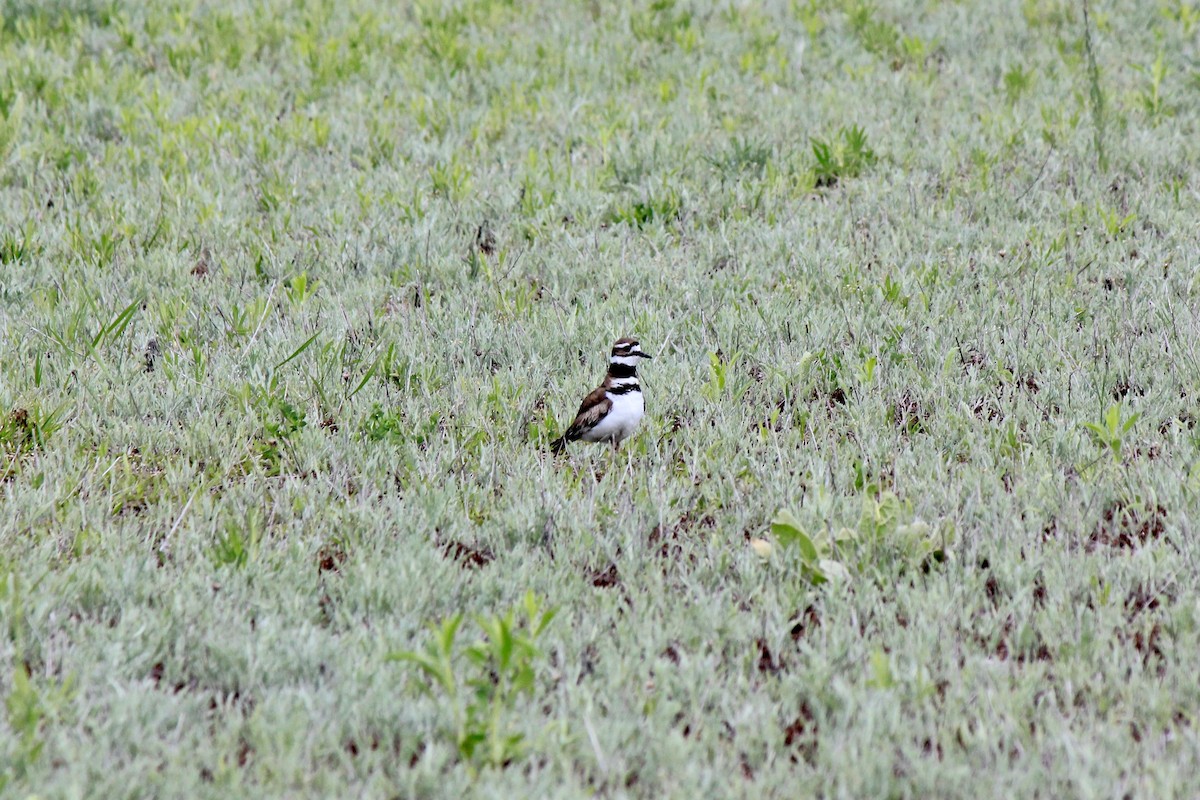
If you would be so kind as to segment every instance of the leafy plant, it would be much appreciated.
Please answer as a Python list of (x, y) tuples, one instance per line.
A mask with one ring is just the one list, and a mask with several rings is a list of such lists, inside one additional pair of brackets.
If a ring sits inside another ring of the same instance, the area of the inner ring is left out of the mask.
[(878, 363), (877, 357), (873, 356), (869, 356), (864, 361), (861, 367), (855, 374), (860, 384), (868, 384), (873, 381)]
[(381, 405), (376, 403), (361, 424), (360, 430), (365, 439), (372, 442), (390, 441), (410, 441), (420, 446), (428, 444), (437, 434), (441, 426), (441, 414), (435, 411), (422, 421), (410, 421), (400, 409), (386, 409)]
[(881, 649), (873, 649), (870, 655), (870, 675), (867, 680), (867, 685), (876, 689), (889, 689), (894, 687), (897, 681), (891, 663), (889, 655)]
[(761, 174), (771, 159), (771, 148), (764, 143), (738, 136), (729, 145), (726, 150), (717, 156), (704, 158), (725, 178), (732, 178), (741, 173)]
[(269, 475), (278, 475), (281, 471), (284, 451), (291, 447), (291, 442), (307, 425), (307, 414), (302, 408), (298, 408), (286, 399), (279, 385), (277, 370), (297, 357), (315, 342), (315, 336), (308, 340), (288, 358), (276, 365), (271, 371), (263, 385), (245, 384), (236, 395), (244, 406), (247, 412), (256, 416), (262, 431), (255, 437), (255, 446), (261, 464)]
[(47, 413), (37, 406), (15, 409), (0, 422), (0, 451), (18, 455), (37, 449), (43, 449), (49, 440), (63, 425), (63, 416), (66, 406), (62, 405)]
[(263, 434), (257, 445), (261, 463), (269, 475), (277, 475), (281, 473), (284, 450), (289, 447), (289, 440), (307, 425), (305, 413), (280, 397), (272, 396), (265, 399), (262, 414)]
[(1034, 72), (1025, 69), (1020, 65), (1015, 65), (1006, 71), (1003, 76), (1004, 90), (1009, 103), (1013, 104), (1027, 91), (1033, 86)]
[(107, 324), (103, 325), (91, 341), (91, 349), (95, 356), (95, 350), (105, 344), (115, 343), (124, 333), (132, 319), (142, 304), (142, 300), (136, 299), (116, 315), (112, 321)]
[[(922, 72), (925, 72), (924, 68), (931, 54), (940, 44), (937, 40), (927, 41), (919, 36), (913, 35), (901, 35), (900, 50), (904, 62), (922, 68)], [(931, 78), (933, 73), (928, 73)]]
[(882, 295), (885, 301), (902, 309), (907, 308), (911, 298), (904, 291), (903, 285), (892, 277), (890, 272), (885, 278), (881, 288)]
[(640, 41), (652, 41), (661, 44), (677, 43), (685, 46), (690, 42), (694, 48), (693, 14), (690, 10), (682, 9), (676, 12), (677, 0), (653, 0), (647, 8), (630, 13), (630, 32)]
[(802, 375), (814, 375), (817, 381), (816, 391), (823, 393), (831, 402), (846, 403), (852, 383), (847, 379), (849, 368), (838, 353), (823, 350), (806, 352), (799, 364)]
[(1157, 124), (1162, 118), (1171, 114), (1171, 108), (1165, 103), (1162, 90), (1163, 84), (1168, 73), (1168, 67), (1165, 62), (1163, 53), (1160, 51), (1152, 65), (1148, 68), (1134, 65), (1134, 69), (1146, 76), (1147, 84), (1139, 94), (1140, 103), (1146, 115), (1153, 124)]
[(1098, 203), (1096, 209), (1102, 224), (1109, 239), (1117, 239), (1128, 231), (1137, 218), (1137, 214), (1132, 212), (1122, 217), (1117, 210), (1106, 208)]
[(723, 394), (726, 387), (730, 366), (718, 353), (709, 353), (709, 368), (710, 374), (709, 379), (702, 390), (705, 396), (712, 400)]
[(1174, 2), (1160, 4), (1160, 13), (1166, 18), (1179, 24), (1184, 37), (1191, 37), (1200, 22), (1200, 5), (1196, 5), (1186, 0), (1174, 0)]
[(679, 194), (673, 189), (668, 188), (658, 192), (653, 193), (626, 204), (618, 205), (610, 214), (611, 221), (625, 224), (641, 229), (654, 222), (666, 222), (678, 218), (682, 208), (682, 201)]
[(41, 734), (44, 724), (55, 717), (70, 701), (74, 695), (73, 679), (68, 677), (56, 685), (39, 692), (23, 664), (18, 663), (13, 666), (12, 681), (4, 703), (8, 727), (14, 737), (0, 753), (0, 791), (12, 780), (23, 778), (41, 756), (44, 746)]
[(298, 307), (304, 304), (317, 290), (318, 281), (310, 281), (305, 270), (287, 279), (284, 283), (287, 295), (293, 307)]
[(270, 170), (267, 174), (263, 175), (258, 184), (257, 207), (263, 214), (270, 214), (283, 209), (290, 209), (296, 198), (296, 189), (294, 183), (288, 178), (276, 170)]
[(250, 510), (241, 521), (227, 521), (222, 532), (215, 541), (210, 554), (213, 562), (217, 566), (230, 566), (240, 569), (257, 556), (265, 533), (265, 521), (261, 511), (256, 508)]
[(469, 20), (462, 10), (435, 13), (430, 9), (421, 11), (421, 23), (423, 27), (421, 42), (430, 62), (440, 70), (445, 70), (452, 74), (459, 72), (466, 66), (470, 53), (470, 46), (464, 31)]
[(395, 343), (391, 343), (381, 357), (376, 375), (385, 384), (405, 394), (417, 394), (421, 392), (437, 392), (443, 385), (442, 375), (435, 365), (428, 361), (419, 360), (404, 354), (405, 350), (396, 348)]
[(931, 562), (942, 562), (948, 555), (946, 548), (953, 535), (953, 529), (948, 524), (936, 527), (913, 517), (911, 506), (889, 491), (863, 494), (861, 512), (855, 527), (842, 527), (833, 532), (824, 529), (810, 534), (789, 510), (781, 509), (772, 520), (771, 531), (782, 548), (799, 552), (804, 579), (815, 585), (864, 573), (889, 559), (899, 562), (908, 567), (927, 568)]
[[(257, 297), (243, 305), (238, 303), (232, 303), (228, 317), (222, 316), (227, 325), (227, 332), (230, 337), (239, 338), (248, 337), (262, 325), (270, 309), (266, 298)], [(289, 285), (288, 293), (290, 298), (294, 289)]]
[(471, 188), (471, 170), (456, 157), (447, 162), (437, 162), (429, 171), (432, 190), (434, 194), (443, 196), (451, 201), (456, 203), (465, 199)]
[(1087, 422), (1083, 425), (1091, 434), (1093, 438), (1100, 447), (1111, 452), (1114, 461), (1120, 462), (1124, 439), (1141, 415), (1135, 413), (1124, 419), (1121, 404), (1114, 404), (1108, 409), (1100, 423)]
[(823, 584), (831, 579), (848, 579), (850, 574), (848, 569), (838, 558), (837, 546), (840, 542), (823, 530), (811, 535), (804, 530), (800, 523), (790, 511), (783, 509), (778, 512), (771, 523), (771, 531), (782, 548), (797, 550), (800, 557), (803, 575), (806, 580), (815, 585)]
[(878, 16), (878, 10), (871, 2), (855, 2), (848, 12), (848, 23), (866, 50), (876, 56), (895, 56), (899, 51), (901, 35), (897, 27)]
[(813, 170), (816, 176), (817, 186), (835, 186), (841, 179), (857, 177), (876, 162), (877, 156), (869, 146), (865, 132), (860, 126), (841, 127), (837, 135), (828, 139), (812, 138)]
[(738, 65), (743, 72), (754, 76), (765, 84), (776, 84), (782, 82), (790, 70), (787, 50), (781, 41), (781, 34), (778, 26), (771, 24), (769, 17), (760, 11), (752, 11), (750, 7), (746, 7), (730, 15), (730, 19), (744, 31), (745, 45), (738, 59)]
[(270, 397), (267, 403), (269, 412), (264, 421), (264, 431), (269, 436), (285, 439), (289, 438), (306, 426), (306, 417), (304, 412), (280, 397)]
[(451, 719), (450, 732), (461, 760), (501, 768), (526, 754), (524, 735), (514, 731), (507, 720), (522, 698), (533, 695), (536, 682), (535, 666), (541, 654), (537, 641), (557, 613), (555, 609), (544, 610), (538, 597), (531, 592), (526, 594), (521, 607), (522, 619), (519, 623), (514, 612), (475, 619), (483, 637), (463, 649), (457, 642), (464, 616), (458, 614), (431, 628), (433, 636), (422, 651), (396, 651), (387, 656), (388, 660), (407, 662), (418, 667), (427, 680), (422, 689), (432, 697), (441, 698)]
[(536, 175), (528, 171), (522, 178), (518, 195), (518, 207), (523, 218), (530, 220), (535, 219), (539, 213), (553, 205), (557, 195), (557, 191), (554, 186), (542, 180)]
[(15, 147), (21, 132), (25, 106), (24, 95), (19, 92), (14, 95), (0, 95), (0, 163), (7, 159), (10, 153)]
[(48, 412), (35, 405), (28, 408), (16, 408), (6, 416), (0, 419), (0, 482), (20, 471), (24, 456), (36, 450), (44, 449), (47, 443), (64, 425), (63, 417), (68, 405), (64, 404)]
[[(29, 259), (40, 251), (36, 236), (34, 224), (28, 223), (23, 227), (9, 229), (0, 234), (0, 265), (9, 265), (18, 264)], [(0, 143), (0, 152), (3, 148), (2, 142)]]

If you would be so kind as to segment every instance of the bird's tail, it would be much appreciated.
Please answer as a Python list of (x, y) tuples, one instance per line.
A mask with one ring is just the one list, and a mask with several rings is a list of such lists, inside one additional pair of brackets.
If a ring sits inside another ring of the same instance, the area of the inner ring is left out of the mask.
[(565, 435), (550, 443), (550, 450), (556, 455), (560, 454), (565, 451), (567, 443), (567, 439)]

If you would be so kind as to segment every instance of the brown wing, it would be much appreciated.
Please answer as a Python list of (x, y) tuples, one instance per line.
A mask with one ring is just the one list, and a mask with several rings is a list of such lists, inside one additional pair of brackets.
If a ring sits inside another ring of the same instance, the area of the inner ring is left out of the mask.
[(574, 421), (563, 436), (567, 441), (574, 440), (598, 423), (611, 408), (612, 402), (607, 396), (605, 386), (601, 386), (591, 392), (584, 398)]

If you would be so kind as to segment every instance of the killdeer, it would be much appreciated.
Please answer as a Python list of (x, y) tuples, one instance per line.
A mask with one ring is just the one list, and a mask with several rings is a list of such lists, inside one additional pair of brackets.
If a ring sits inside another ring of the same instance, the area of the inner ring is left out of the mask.
[(562, 437), (551, 443), (553, 452), (561, 452), (569, 441), (581, 440), (587, 442), (610, 442), (615, 448), (633, 433), (644, 413), (644, 400), (635, 369), (639, 359), (651, 359), (649, 355), (642, 351), (636, 339), (626, 337), (615, 341), (610, 355), (608, 371), (602, 384), (584, 398), (575, 419)]

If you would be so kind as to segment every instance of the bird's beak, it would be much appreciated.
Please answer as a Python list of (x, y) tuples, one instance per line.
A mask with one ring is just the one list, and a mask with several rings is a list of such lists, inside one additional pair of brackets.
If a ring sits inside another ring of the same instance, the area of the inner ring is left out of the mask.
[(652, 360), (652, 356), (644, 352), (639, 349), (633, 354), (637, 356), (645, 359)]

